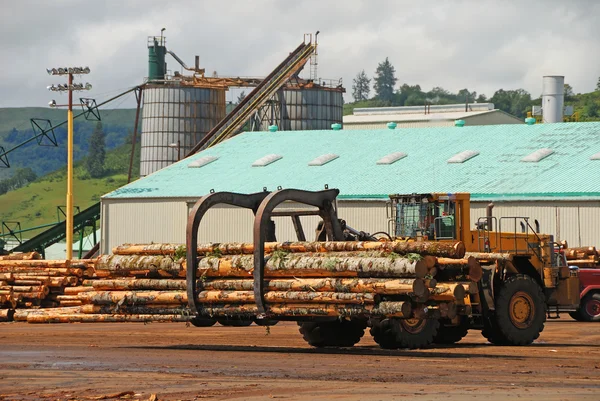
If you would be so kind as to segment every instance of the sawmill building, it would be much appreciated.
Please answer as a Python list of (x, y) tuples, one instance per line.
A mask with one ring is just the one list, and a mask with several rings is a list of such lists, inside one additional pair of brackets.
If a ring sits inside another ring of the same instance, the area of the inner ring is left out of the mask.
[[(370, 232), (387, 231), (389, 227), (388, 193), (471, 192), (471, 223), (485, 215), (486, 204), (494, 202), (494, 216), (526, 216), (539, 223), (541, 232), (555, 235), (555, 240), (567, 240), (570, 246), (594, 245), (600, 248), (600, 122), (527, 125), (523, 124), (478, 126), (361, 130), (247, 132), (147, 176), (102, 197), (102, 253), (108, 253), (112, 247), (124, 243), (174, 242), (185, 243), (187, 213), (198, 199), (212, 190), (248, 193), (285, 188), (320, 190), (326, 186), (339, 189), (338, 215), (354, 228)], [(250, 211), (222, 205), (210, 211), (200, 225), (199, 240), (205, 242), (251, 241), (253, 217)], [(295, 236), (292, 224), (286, 220), (275, 220), (278, 240), (293, 240)], [(302, 217), (308, 237), (316, 222), (315, 217)]]

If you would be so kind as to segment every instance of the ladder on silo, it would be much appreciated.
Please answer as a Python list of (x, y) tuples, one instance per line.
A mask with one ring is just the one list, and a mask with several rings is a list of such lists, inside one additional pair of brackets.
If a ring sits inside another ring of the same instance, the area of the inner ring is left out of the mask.
[(280, 64), (247, 96), (222, 120), (210, 131), (208, 132), (200, 142), (193, 147), (186, 157), (217, 144), (229, 138), (237, 133), (256, 111), (275, 95), (278, 90), (294, 75), (300, 71), (315, 51), (317, 45), (312, 40), (312, 35), (308, 35), (310, 41), (306, 41), (307, 35), (305, 35), (305, 40)]

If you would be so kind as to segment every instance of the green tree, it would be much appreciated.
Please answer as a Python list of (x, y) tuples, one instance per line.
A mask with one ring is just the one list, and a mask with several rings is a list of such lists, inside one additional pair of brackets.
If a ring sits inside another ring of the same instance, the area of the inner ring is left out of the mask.
[(600, 116), (600, 108), (597, 102), (595, 102), (593, 98), (588, 98), (585, 103), (584, 108), (584, 114), (587, 119), (594, 119)]
[(245, 91), (242, 91), (239, 95), (236, 102), (238, 104), (240, 104), (246, 96), (246, 95)]
[(488, 100), (485, 94), (479, 94), (479, 95), (476, 100), (478, 104), (479, 103), (484, 103), (488, 102)]
[(389, 61), (387, 56), (383, 62), (379, 63), (375, 73), (374, 82), (374, 88), (377, 98), (384, 101), (389, 102), (393, 101), (394, 91), (394, 87), (397, 81), (395, 74), (395, 69)]
[(368, 99), (370, 91), (370, 85), (371, 79), (369, 79), (363, 69), (353, 80), (352, 91), (352, 95), (355, 102), (366, 100)]
[(489, 100), (499, 109), (515, 116), (522, 118), (526, 116), (527, 111), (531, 106), (532, 102), (531, 95), (523, 89), (511, 90), (506, 91), (500, 88)]
[(565, 100), (572, 100), (572, 99), (574, 96), (575, 95), (573, 89), (570, 84), (564, 84), (564, 96)]
[[(395, 94), (393, 104), (399, 106), (405, 106), (412, 105), (423, 104), (425, 100), (425, 95), (422, 91), (420, 85), (410, 85), (405, 83), (401, 85), (397, 92)], [(407, 102), (410, 97), (411, 103), (415, 104), (408, 104)]]
[(596, 87), (596, 91), (600, 91), (600, 78), (599, 76)]
[(95, 129), (90, 138), (90, 143), (88, 155), (85, 165), (87, 171), (92, 178), (100, 178), (104, 173), (104, 164), (106, 152), (105, 151), (105, 136), (103, 131), (101, 122), (98, 122)]

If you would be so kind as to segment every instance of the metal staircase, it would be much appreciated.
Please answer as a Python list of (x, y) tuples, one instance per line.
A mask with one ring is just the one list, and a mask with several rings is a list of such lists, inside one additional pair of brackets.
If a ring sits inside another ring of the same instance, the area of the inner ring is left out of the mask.
[(209, 132), (205, 136), (186, 156), (190, 156), (202, 150), (215, 145), (235, 135), (240, 128), (246, 123), (257, 110), (276, 94), (276, 93), (292, 76), (300, 71), (316, 50), (317, 43), (312, 41), (312, 35), (308, 35), (308, 44), (306, 40), (307, 36), (305, 34), (305, 40), (280, 64), (247, 96), (237, 105), (235, 109), (222, 120)]
[[(24, 252), (37, 251), (44, 256), (45, 248), (62, 240), (66, 237), (66, 222), (62, 221), (45, 231), (22, 243), (10, 251), (13, 252)], [(78, 232), (87, 226), (94, 225), (95, 227), (95, 223), (100, 217), (100, 203), (97, 203), (75, 215), (73, 219), (74, 232)], [(68, 247), (73, 245), (67, 244)]]

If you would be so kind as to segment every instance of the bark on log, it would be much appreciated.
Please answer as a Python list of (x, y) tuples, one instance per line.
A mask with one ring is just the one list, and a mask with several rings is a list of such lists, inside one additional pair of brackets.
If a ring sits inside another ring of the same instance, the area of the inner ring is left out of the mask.
[(56, 298), (57, 301), (81, 301), (78, 297), (78, 295), (57, 295)]
[(185, 322), (189, 321), (190, 317), (181, 315), (119, 315), (87, 314), (59, 314), (53, 315), (47, 314), (45, 315), (30, 315), (26, 318), (28, 323), (73, 323), (77, 322), (82, 323), (95, 323), (118, 322)]
[(68, 307), (75, 306), (79, 306), (83, 305), (81, 301), (77, 300), (66, 300), (64, 301), (60, 301), (60, 306)]
[[(26, 268), (70, 268), (72, 264), (67, 260), (0, 260), (0, 267), (3, 268), (9, 267), (12, 268), (19, 268), (17, 267)], [(73, 265), (77, 263), (74, 261)]]
[(450, 301), (463, 302), (466, 294), (465, 286), (461, 283), (438, 283), (437, 287), (430, 290), (430, 299), (437, 301)]
[(13, 318), (16, 321), (27, 321), (27, 316), (32, 315), (57, 314), (75, 314), (80, 313), (81, 307), (75, 306), (77, 307), (61, 307), (49, 309), (16, 309)]
[(464, 276), (470, 280), (476, 282), (480, 281), (483, 274), (483, 270), (480, 263), (476, 258), (470, 256), (463, 259), (458, 259), (438, 258), (438, 266), (440, 280), (448, 280), (452, 279), (456, 281), (456, 277)]
[(50, 286), (51, 282), (50, 278), (39, 278), (35, 279), (15, 280), (12, 281), (12, 285), (19, 286), (42, 286), (40, 285)]
[[(264, 285), (265, 291), (319, 291), (357, 293), (392, 294), (404, 294), (413, 293), (418, 296), (422, 296), (426, 294), (427, 290), (424, 280), (418, 279), (402, 279), (352, 278), (348, 279), (338, 278), (317, 278), (313, 279), (297, 278), (292, 279), (279, 279), (265, 280)], [(253, 280), (247, 279), (214, 279), (198, 282), (198, 290), (253, 291)]]
[[(286, 291), (269, 291), (264, 294), (265, 301), (272, 303), (280, 303), (284, 304), (293, 303), (304, 303), (308, 304), (313, 303), (357, 304), (374, 303), (374, 295), (367, 293), (349, 293), (327, 292)], [(198, 295), (198, 301), (202, 303), (251, 303), (255, 302), (254, 291), (201, 291)]]
[(102, 280), (87, 280), (83, 282), (83, 286), (91, 286), (96, 290), (186, 290), (186, 281), (182, 279), (104, 279)]
[(592, 256), (596, 257), (598, 254), (596, 249), (593, 245), (588, 247), (577, 247), (565, 249), (564, 253), (567, 259), (587, 259), (586, 256)]
[(593, 268), (600, 267), (600, 266), (595, 260), (587, 259), (582, 259), (580, 260), (568, 260), (568, 265), (570, 265), (580, 267), (588, 267)]
[[(269, 305), (268, 310), (268, 317), (287, 316), (333, 316), (348, 317), (370, 315), (377, 316), (400, 317), (409, 317), (412, 312), (412, 308), (408, 302), (382, 302), (378, 305), (360, 305), (326, 304), (277, 304)], [(257, 314), (257, 307), (253, 304), (241, 304), (239, 305), (205, 305), (200, 313), (204, 316), (230, 316), (252, 317)]]
[(137, 271), (142, 270), (147, 271), (151, 274), (157, 274), (166, 273), (170, 276), (185, 276), (185, 271), (181, 263), (168, 256), (113, 255), (104, 255), (98, 258), (96, 265), (96, 273), (103, 270), (111, 272), (115, 276), (129, 275), (133, 271)]
[(39, 292), (23, 292), (17, 293), (20, 295), (23, 300), (40, 300), (45, 298), (47, 294), (42, 291), (37, 291)]
[(157, 304), (155, 305), (82, 305), (81, 309), (81, 313), (90, 314), (168, 314), (172, 315), (179, 314), (189, 315), (190, 313), (187, 306)]
[(12, 272), (3, 272), (5, 273), (0, 273), (0, 280), (7, 281), (11, 281), (14, 279), (13, 274)]
[(37, 260), (41, 259), (41, 255), (37, 252), (33, 251), (35, 252), (19, 253), (15, 253), (7, 255), (4, 255), (0, 256), (0, 261), (13, 260)]
[(187, 294), (183, 291), (92, 291), (78, 294), (77, 297), (84, 303), (91, 303), (99, 305), (126, 304), (187, 304)]
[[(411, 253), (426, 255), (456, 258), (462, 258), (465, 253), (465, 245), (461, 242), (427, 242), (423, 241), (417, 242), (391, 241), (386, 242), (374, 241), (343, 241), (339, 242), (286, 242), (284, 243), (272, 242), (265, 243), (265, 253), (272, 253), (276, 251), (282, 251), (294, 253), (319, 252), (371, 251), (381, 251), (392, 252), (404, 255)], [(220, 244), (217, 243), (213, 244), (200, 244), (197, 251), (201, 254), (233, 255), (242, 254), (249, 254), (253, 253), (253, 244), (245, 243), (230, 243)]]
[[(333, 254), (327, 257), (317, 257), (289, 254), (273, 255), (267, 262), (265, 266), (265, 277), (370, 277), (424, 278), (428, 271), (424, 261), (412, 261), (408, 259), (399, 257), (373, 258), (350, 257), (346, 258), (338, 258)], [(200, 276), (213, 277), (251, 277), (254, 267), (253, 257), (245, 255), (218, 257), (205, 257), (198, 262), (198, 272)]]
[(513, 255), (506, 253), (494, 253), (472, 252), (468, 252), (464, 254), (464, 258), (473, 257), (477, 260), (484, 260), (488, 261), (497, 260), (504, 260), (513, 261)]

